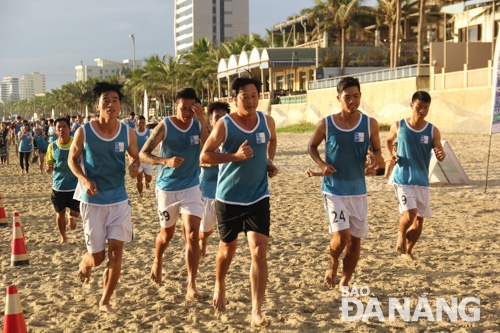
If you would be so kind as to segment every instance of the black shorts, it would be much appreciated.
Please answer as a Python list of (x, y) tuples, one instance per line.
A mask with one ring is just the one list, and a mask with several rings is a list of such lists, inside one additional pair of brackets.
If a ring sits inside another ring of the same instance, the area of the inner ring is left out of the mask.
[(80, 202), (77, 200), (73, 199), (74, 193), (74, 191), (68, 192), (63, 192), (57, 191), (53, 189), (52, 191), (51, 200), (56, 211), (56, 212), (60, 212), (66, 208), (70, 208), (73, 211), (80, 212)]
[(228, 204), (216, 200), (215, 207), (216, 208), (217, 222), (220, 240), (225, 243), (229, 243), (235, 240), (240, 232), (243, 231), (247, 234), (247, 231), (251, 231), (259, 233), (269, 237), (270, 223), (270, 201), (268, 196), (254, 204), (247, 206)]

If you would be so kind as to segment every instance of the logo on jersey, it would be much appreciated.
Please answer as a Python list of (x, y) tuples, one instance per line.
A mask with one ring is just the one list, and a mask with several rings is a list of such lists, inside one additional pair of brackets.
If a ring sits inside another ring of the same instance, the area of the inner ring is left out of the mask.
[(420, 141), (420, 143), (424, 144), (428, 144), (429, 142), (429, 136), (425, 135), (422, 135)]
[(256, 133), (256, 142), (257, 144), (261, 144), (265, 143), (266, 139), (265, 138), (265, 133), (263, 132), (258, 132), (260, 133)]
[(115, 142), (115, 152), (124, 152), (124, 142)]
[(199, 145), (200, 141), (199, 143), (199, 136), (197, 135), (192, 135), (194, 136), (190, 136), (190, 144), (193, 145)]
[(364, 132), (355, 132), (355, 142), (363, 142), (365, 141), (365, 137)]

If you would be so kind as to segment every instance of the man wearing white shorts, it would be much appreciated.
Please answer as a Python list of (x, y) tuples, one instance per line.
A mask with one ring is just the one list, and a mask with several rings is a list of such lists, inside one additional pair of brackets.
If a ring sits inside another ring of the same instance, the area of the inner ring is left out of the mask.
[(394, 168), (394, 174), (393, 181), (399, 203), (400, 216), (396, 251), (409, 260), (415, 260), (412, 250), (419, 238), (423, 228), (423, 219), (431, 217), (428, 171), (432, 150), (439, 161), (444, 161), (445, 155), (441, 142), (441, 136), (439, 130), (425, 119), (429, 111), (431, 97), (427, 92), (417, 91), (413, 96), (410, 105), (413, 113), (410, 117), (396, 121), (391, 127), (385, 143), (387, 153), (392, 151), (393, 144), (397, 139), (397, 155), (388, 154), (387, 159)]
[[(200, 177), (200, 188), (202, 192), (202, 196), (204, 203), (204, 209), (200, 225), (199, 240), (201, 256), (205, 256), (208, 239), (212, 233), (217, 221), (216, 217), (215, 200), (216, 189), (219, 169), (218, 165), (202, 165)], [(208, 105), (207, 109), (209, 117), (210, 127), (213, 128), (219, 119), (225, 115), (230, 113), (230, 107), (228, 103), (222, 102), (213, 102)]]
[[(139, 154), (142, 162), (158, 166), (156, 184), (156, 191), (158, 203), (158, 211), (161, 229), (156, 239), (155, 257), (151, 272), (151, 280), (158, 284), (162, 284), (162, 257), (175, 231), (175, 227), (178, 216), (182, 213), (182, 224), (187, 245), (186, 250), (186, 264), (188, 276), (187, 299), (199, 298), (200, 294), (196, 290), (196, 279), (200, 255), (199, 238), (199, 230), (203, 207), (199, 185), (199, 158), (201, 147), (208, 136), (207, 125), (201, 104), (197, 102), (197, 98), (195, 90), (191, 88), (184, 88), (176, 92), (175, 101), (176, 115), (164, 118), (155, 128)], [(161, 142), (160, 156), (155, 156), (152, 152)]]
[[(381, 157), (381, 153), (378, 124), (376, 120), (365, 115), (358, 111), (361, 95), (359, 81), (351, 77), (341, 79), (337, 86), (338, 98), (342, 108), (341, 112), (327, 117), (320, 121), (308, 145), (308, 151), (313, 159), (322, 170), (323, 178), (322, 188), (329, 225), (329, 230), (332, 235), (330, 242), (330, 260), (325, 276), (325, 282), (331, 289), (335, 286), (340, 254), (345, 250), (342, 277), (339, 284), (339, 289), (347, 288), (360, 256), (360, 244), (361, 238), (367, 238), (367, 201), (365, 177), (365, 165), (369, 144), (377, 162)], [(325, 140), (325, 160), (319, 155), (318, 146)]]
[(121, 85), (99, 82), (93, 87), (95, 106), (100, 112), (100, 119), (89, 122), (77, 129), (73, 143), (70, 148), (68, 160), (68, 165), (79, 182), (75, 195), (80, 201), (80, 210), (87, 249), (79, 266), (78, 276), (83, 283), (89, 282), (92, 268), (100, 265), (105, 260), (105, 243), (108, 242), (108, 261), (103, 276), (103, 294), (99, 304), (99, 310), (106, 312), (115, 312), (110, 303), (110, 299), (117, 285), (121, 271), (124, 242), (133, 240), (131, 216), (131, 206), (125, 188), (126, 152), (130, 158), (129, 173), (132, 178), (136, 178), (139, 165), (139, 159), (135, 131), (118, 121), (122, 101)]
[[(150, 188), (150, 183), (152, 179), (152, 172), (153, 168), (152, 165), (144, 162), (141, 162), (139, 167), (137, 179), (137, 189), (141, 198), (143, 197), (143, 177), (145, 181), (146, 190)], [(151, 134), (151, 130), (148, 128), (146, 128), (146, 121), (145, 117), (141, 115), (137, 122), (137, 128), (135, 128), (137, 139), (138, 150), (140, 151)]]

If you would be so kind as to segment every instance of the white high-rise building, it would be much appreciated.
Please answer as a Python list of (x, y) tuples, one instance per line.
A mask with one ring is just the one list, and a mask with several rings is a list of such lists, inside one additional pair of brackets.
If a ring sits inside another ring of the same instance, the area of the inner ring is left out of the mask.
[(19, 78), (10, 76), (8, 76), (3, 78), (3, 82), (0, 85), (0, 98), (3, 102), (12, 101), (16, 101), (20, 100)]
[[(83, 61), (80, 66), (75, 66), (76, 74), (76, 82), (81, 81), (86, 82), (90, 78), (106, 79), (112, 76), (122, 77), (126, 75), (129, 71), (133, 69), (134, 65), (134, 60), (127, 59), (120, 62), (112, 61), (98, 58), (93, 60), (97, 62), (96, 66), (83, 65)], [(135, 68), (142, 68), (142, 61), (135, 59)]]
[(207, 37), (213, 45), (218, 45), (228, 39), (233, 39), (238, 35), (249, 35), (249, 0), (174, 0), (174, 29), (175, 51), (176, 58), (179, 54), (191, 51), (194, 43), (200, 38)]
[(21, 99), (30, 101), (34, 99), (35, 95), (42, 94), (46, 92), (46, 79), (45, 75), (38, 72), (34, 72), (31, 74), (23, 74), (21, 80)]

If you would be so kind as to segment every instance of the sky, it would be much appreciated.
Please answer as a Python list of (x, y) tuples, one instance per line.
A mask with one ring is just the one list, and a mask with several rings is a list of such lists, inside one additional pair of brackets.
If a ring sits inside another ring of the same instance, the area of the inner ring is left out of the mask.
[[(133, 58), (133, 45), (129, 35), (134, 34), (136, 59), (142, 60), (156, 54), (162, 57), (166, 54), (174, 56), (173, 23), (173, 0), (88, 0), (84, 1), (64, 0), (0, 0), (0, 80), (7, 76), (20, 77), (24, 74), (39, 72), (46, 75), (46, 87), (48, 91), (59, 88), (67, 82), (74, 82), (76, 78), (75, 65), (96, 65), (94, 59), (98, 58), (120, 62)], [(314, 7), (314, 0), (250, 0), (250, 33), (257, 33), (264, 37), (267, 29), (282, 22), (286, 22), (288, 17), (299, 14), (301, 9)], [(373, 2), (376, 0), (364, 0), (363, 4)]]
[[(75, 66), (82, 62), (86, 65), (96, 65), (95, 59), (99, 58), (121, 62), (133, 58), (133, 45), (129, 35), (134, 34), (136, 59), (145, 59), (157, 53), (161, 58), (164, 54), (174, 55), (173, 24), (173, 0), (88, 0), (84, 1), (62, 0), (0, 0), (0, 80), (7, 76), (19, 77), (34, 72), (45, 74), (47, 90), (59, 88), (67, 82), (74, 82), (76, 78)], [(286, 21), (289, 16), (300, 13), (301, 9), (314, 7), (314, 0), (250, 0), (250, 33), (257, 33), (265, 37), (266, 30), (279, 23)]]

